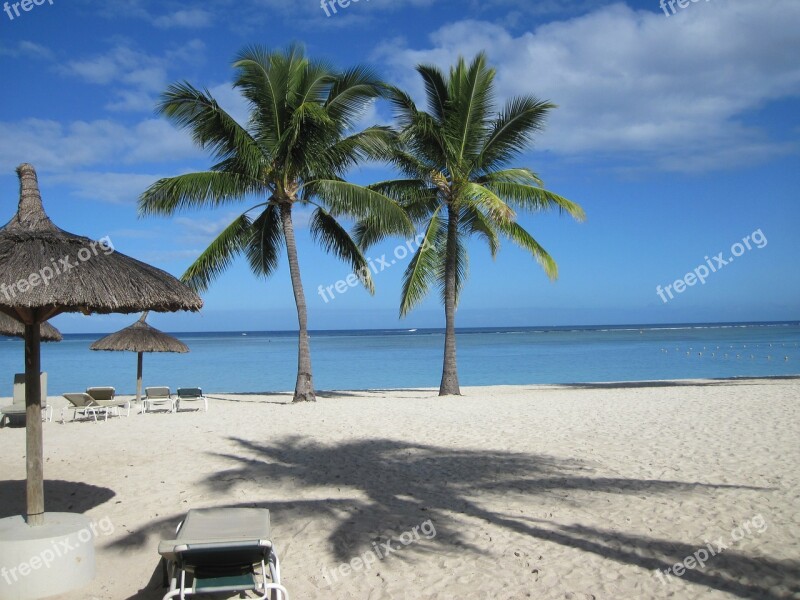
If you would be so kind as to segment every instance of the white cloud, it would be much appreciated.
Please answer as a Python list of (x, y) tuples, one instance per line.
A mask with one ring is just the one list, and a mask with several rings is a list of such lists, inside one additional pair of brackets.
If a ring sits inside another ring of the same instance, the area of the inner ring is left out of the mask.
[(126, 128), (111, 121), (103, 120), (91, 122), (77, 121), (65, 126), (56, 121), (37, 119), (27, 119), (13, 123), (0, 122), (0, 172), (5, 173), (11, 172), (22, 159), (46, 170), (63, 170), (79, 166), (94, 164), (111, 156), (118, 156), (126, 143), (124, 136), (127, 132)]
[(735, 166), (793, 150), (789, 145), (770, 141), (764, 132), (744, 123), (744, 119), (771, 101), (800, 95), (800, 29), (800, 4), (794, 0), (767, 0), (756, 3), (719, 2), (694, 4), (668, 19), (662, 12), (636, 11), (622, 4), (608, 6), (579, 17), (553, 22), (518, 36), (491, 22), (462, 21), (443, 27), (431, 35), (431, 47), (419, 50), (388, 44), (377, 50), (376, 57), (391, 64), (402, 84), (421, 98), (421, 86), (412, 66), (427, 61), (446, 69), (461, 55), (471, 57), (485, 48), (497, 72), (498, 89), (503, 98), (530, 93), (559, 104), (536, 147), (564, 154), (579, 155), (602, 154), (631, 155), (653, 167), (668, 170), (700, 170)]
[(50, 60), (54, 55), (50, 49), (40, 44), (26, 40), (22, 40), (12, 47), (6, 47), (0, 46), (0, 56), (10, 56), (14, 58), (33, 58)]
[(173, 69), (177, 66), (194, 65), (203, 59), (205, 44), (200, 40), (191, 40), (185, 44), (168, 50), (161, 55), (149, 54), (135, 49), (128, 42), (119, 43), (108, 51), (97, 55), (70, 61), (58, 69), (62, 74), (75, 77), (87, 82), (98, 85), (111, 86), (110, 95), (114, 98), (106, 104), (106, 109), (114, 111), (130, 111), (151, 112), (155, 106), (158, 94), (165, 90), (169, 81), (168, 69)]
[(160, 177), (155, 175), (132, 173), (81, 171), (51, 175), (48, 180), (54, 183), (68, 184), (72, 195), (82, 198), (117, 204), (136, 204), (140, 194)]
[(124, 158), (125, 162), (134, 163), (162, 163), (166, 161), (171, 161), (187, 159), (200, 159), (209, 162), (208, 154), (196, 146), (192, 140), (189, 132), (178, 129), (164, 119), (153, 118), (142, 121), (131, 128), (128, 150)]
[(188, 10), (180, 10), (170, 14), (157, 17), (152, 20), (155, 26), (162, 28), (201, 28), (208, 27), (212, 22), (212, 14), (206, 10), (193, 8)]
[(188, 133), (176, 129), (164, 120), (148, 119), (131, 126), (127, 126), (111, 120), (77, 121), (66, 124), (50, 120), (27, 119), (14, 123), (0, 122), (0, 173), (13, 172), (13, 168), (23, 159), (46, 171), (57, 172), (95, 168), (100, 165), (150, 163), (200, 158), (206, 156), (194, 145)]
[(225, 229), (228, 226), (242, 213), (240, 212), (229, 212), (222, 216), (215, 218), (183, 217), (175, 217), (174, 222), (184, 228), (187, 233), (198, 235), (209, 242)]

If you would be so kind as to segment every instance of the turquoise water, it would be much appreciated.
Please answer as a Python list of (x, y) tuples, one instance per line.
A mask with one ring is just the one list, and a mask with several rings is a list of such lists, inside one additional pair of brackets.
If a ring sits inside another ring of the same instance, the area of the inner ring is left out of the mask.
[[(800, 323), (760, 324), (570, 328), (465, 329), (458, 333), (458, 356), (461, 385), (527, 384), (791, 375), (800, 375)], [(292, 390), (296, 371), (296, 335), (288, 332), (175, 333), (192, 350), (187, 354), (144, 354), (144, 385), (166, 385), (173, 388), (201, 386), (206, 392), (259, 392)], [(400, 330), (312, 332), (312, 356), (316, 386), (319, 390), (420, 387), (438, 387), (441, 371), (443, 331), (421, 329), (416, 331)], [(135, 392), (136, 354), (125, 352), (93, 352), (88, 345), (101, 335), (67, 334), (62, 342), (42, 345), (42, 366), (48, 373), (50, 395), (82, 390), (91, 385), (113, 385), (120, 394)], [(23, 343), (19, 340), (0, 338), (0, 362), (7, 376), (0, 382), (0, 396), (11, 396), (13, 373), (23, 371)]]

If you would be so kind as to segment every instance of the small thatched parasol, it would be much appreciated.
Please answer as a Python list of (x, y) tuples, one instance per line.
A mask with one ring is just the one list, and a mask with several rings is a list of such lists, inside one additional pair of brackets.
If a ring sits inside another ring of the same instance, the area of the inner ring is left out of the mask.
[(43, 465), (40, 384), (40, 324), (62, 312), (102, 313), (129, 313), (150, 310), (161, 312), (183, 310), (198, 311), (202, 306), (202, 300), (190, 289), (168, 273), (115, 251), (109, 239), (100, 242), (65, 232), (54, 225), (43, 211), (36, 173), (32, 165), (24, 164), (16, 168), (20, 181), (20, 196), (18, 212), (0, 231), (0, 311), (25, 323), (26, 417), (27, 520), (29, 525), (44, 524)]
[[(4, 313), (0, 313), (0, 335), (23, 338), (25, 337), (25, 328), (24, 324)], [(63, 338), (60, 332), (53, 326), (47, 322), (43, 322), (40, 327), (40, 335), (41, 341), (48, 342), (61, 342)]]
[(185, 353), (189, 352), (189, 348), (180, 340), (157, 329), (146, 323), (147, 313), (144, 313), (135, 323), (115, 333), (106, 336), (90, 344), (90, 350), (107, 351), (132, 351), (138, 353), (137, 362), (137, 377), (136, 398), (138, 402), (141, 398), (143, 361), (143, 352), (164, 352)]

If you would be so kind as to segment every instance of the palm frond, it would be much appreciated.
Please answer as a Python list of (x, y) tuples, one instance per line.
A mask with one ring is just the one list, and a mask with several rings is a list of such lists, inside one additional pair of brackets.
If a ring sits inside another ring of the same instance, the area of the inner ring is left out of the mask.
[(218, 160), (234, 158), (238, 166), (236, 170), (254, 177), (265, 158), (263, 150), (249, 132), (223, 109), (219, 105), (207, 90), (203, 91), (197, 89), (187, 82), (171, 84), (161, 97), (156, 110), (180, 128), (190, 130), (193, 140), (202, 148), (210, 150)]
[(487, 216), (493, 221), (500, 220), (504, 220), (509, 221), (515, 218), (514, 211), (497, 195), (492, 190), (485, 186), (470, 182), (465, 182), (461, 188), (463, 196), (486, 212)]
[(495, 71), (488, 67), (485, 53), (480, 52), (468, 67), (462, 57), (451, 70), (449, 84), (449, 96), (452, 107), (448, 112), (446, 124), (447, 137), (452, 139), (454, 158), (460, 163), (466, 160), (471, 162), (478, 155), (486, 135), (486, 123), (493, 106), (493, 83)]
[(395, 141), (395, 134), (389, 127), (373, 126), (350, 135), (325, 148), (322, 158), (329, 170), (341, 175), (349, 168), (361, 162), (369, 160), (391, 160)]
[(515, 158), (530, 145), (534, 134), (542, 130), (549, 111), (556, 107), (552, 103), (532, 97), (520, 97), (509, 100), (503, 112), (493, 123), (491, 130), (477, 160), (477, 168), (482, 169), (492, 169), (504, 164)]
[(317, 180), (306, 184), (309, 192), (324, 202), (327, 206), (330, 213), (335, 216), (348, 215), (360, 220), (369, 217), (384, 231), (404, 235), (411, 235), (414, 231), (413, 225), (401, 207), (391, 199), (369, 188), (345, 181), (328, 179), (330, 180)]
[(448, 101), (448, 94), (447, 83), (444, 75), (438, 67), (431, 65), (418, 65), (417, 70), (424, 81), (428, 104), (431, 113), (437, 118), (440, 123), (444, 123), (446, 117), (446, 113)]
[(332, 253), (348, 263), (370, 294), (374, 294), (375, 290), (368, 263), (358, 246), (343, 227), (337, 222), (335, 218), (321, 208), (314, 210), (310, 225), (310, 230), (312, 238), (321, 244), (322, 248), (328, 253)]
[(422, 236), (421, 242), (404, 273), (401, 295), (400, 317), (404, 316), (423, 300), (430, 288), (437, 280), (438, 271), (443, 259), (442, 221), (437, 210), (433, 214)]
[(558, 267), (555, 261), (535, 239), (521, 226), (515, 222), (499, 224), (498, 228), (507, 238), (520, 247), (530, 252), (532, 255), (542, 267), (547, 275), (552, 281), (558, 278)]
[(182, 281), (197, 292), (202, 292), (208, 289), (209, 285), (230, 266), (237, 254), (241, 252), (247, 243), (251, 233), (251, 222), (247, 214), (242, 214), (223, 230), (188, 268), (182, 277)]
[(486, 183), (482, 186), (503, 198), (512, 205), (528, 211), (537, 212), (555, 209), (562, 213), (567, 213), (578, 221), (583, 221), (587, 218), (584, 210), (577, 204), (561, 196), (537, 186), (510, 182), (499, 181)]
[(239, 200), (248, 195), (269, 193), (269, 189), (259, 182), (235, 173), (207, 171), (160, 179), (149, 187), (140, 197), (138, 207), (140, 215), (171, 215), (181, 209), (199, 207), (214, 207)]
[(346, 128), (352, 127), (369, 103), (386, 93), (384, 85), (375, 72), (365, 66), (356, 66), (345, 71), (337, 76), (330, 88), (328, 96), (325, 101), (325, 107), (333, 120), (341, 124)]
[(393, 108), (396, 120), (401, 127), (405, 128), (413, 122), (415, 116), (418, 112), (416, 105), (410, 95), (399, 88), (388, 84), (385, 88), (387, 97)]
[(268, 205), (262, 213), (252, 222), (250, 235), (246, 243), (245, 252), (251, 269), (255, 274), (266, 277), (272, 274), (279, 264), (280, 252), (284, 239), (279, 207), (275, 205)]
[(543, 186), (543, 182), (535, 172), (527, 168), (506, 168), (508, 169), (495, 170), (485, 173), (476, 179), (476, 183), (482, 184), (494, 182), (504, 182), (517, 183), (527, 185)]
[(459, 220), (459, 227), (461, 232), (467, 236), (476, 235), (485, 241), (489, 247), (492, 258), (495, 258), (500, 246), (498, 236), (493, 224), (475, 205), (465, 204), (461, 209)]

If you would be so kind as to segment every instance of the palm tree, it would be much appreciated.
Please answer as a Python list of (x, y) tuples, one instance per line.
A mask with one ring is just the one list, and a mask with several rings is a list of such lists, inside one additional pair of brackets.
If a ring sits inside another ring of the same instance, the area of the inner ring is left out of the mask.
[[(433, 284), (440, 286), (445, 310), (446, 332), (440, 395), (460, 394), (456, 357), (455, 314), (459, 296), (467, 274), (467, 238), (474, 235), (486, 240), (493, 258), (498, 250), (501, 235), (531, 253), (552, 280), (557, 277), (557, 266), (554, 260), (517, 221), (515, 210), (540, 211), (557, 208), (579, 220), (586, 218), (580, 206), (543, 188), (540, 178), (528, 168), (507, 168), (508, 163), (519, 155), (543, 126), (546, 115), (555, 105), (529, 96), (509, 99), (500, 115), (494, 112), (494, 70), (488, 67), (485, 54), (479, 53), (469, 66), (461, 57), (447, 77), (434, 66), (420, 65), (416, 68), (424, 81), (428, 112), (419, 110), (408, 94), (394, 87), (389, 94), (400, 129), (391, 160), (405, 178), (377, 183), (370, 188), (399, 200), (415, 223), (422, 227), (421, 242), (404, 274), (400, 311), (403, 317), (424, 298)], [(377, 219), (367, 217), (356, 224), (356, 239), (364, 249), (387, 235)]]
[(200, 90), (185, 82), (173, 84), (163, 94), (157, 109), (178, 127), (191, 131), (194, 142), (211, 153), (215, 162), (208, 171), (186, 174), (158, 180), (141, 195), (139, 206), (141, 214), (171, 215), (181, 209), (220, 206), (256, 197), (258, 203), (245, 210), (225, 228), (187, 270), (182, 279), (199, 291), (203, 291), (229, 266), (237, 255), (244, 253), (254, 274), (268, 277), (278, 266), (280, 247), (285, 244), (298, 318), (299, 331), (298, 368), (293, 402), (315, 401), (308, 331), (306, 302), (299, 268), (292, 212), (296, 205), (315, 207), (310, 224), (311, 235), (327, 251), (348, 262), (370, 292), (374, 291), (366, 259), (337, 217), (369, 218), (392, 232), (411, 232), (414, 228), (402, 209), (394, 201), (376, 191), (343, 180), (345, 172), (360, 161), (383, 154), (392, 136), (388, 127), (371, 127), (355, 133), (352, 127), (366, 105), (382, 94), (385, 88), (372, 72), (360, 66), (338, 73), (325, 64), (309, 60), (300, 46), (294, 45), (282, 52), (272, 52), (257, 46), (245, 48), (233, 64), (236, 71), (234, 85), (249, 103), (249, 122), (243, 126), (223, 110), (207, 90)]

